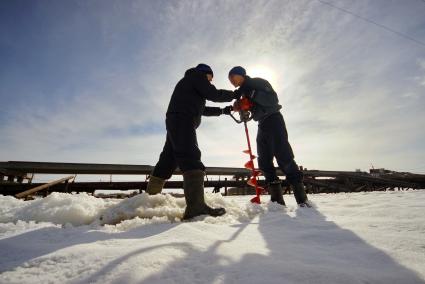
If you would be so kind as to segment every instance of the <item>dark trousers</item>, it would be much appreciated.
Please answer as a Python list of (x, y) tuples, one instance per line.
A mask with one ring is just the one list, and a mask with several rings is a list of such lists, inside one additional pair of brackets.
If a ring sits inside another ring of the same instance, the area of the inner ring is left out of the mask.
[(265, 177), (267, 183), (279, 180), (273, 163), (273, 159), (276, 158), (279, 168), (285, 173), (287, 181), (291, 184), (302, 182), (303, 174), (294, 160), (294, 154), (288, 139), (288, 135), (283, 117), (281, 113), (275, 113), (260, 122), (258, 126), (257, 143), (257, 150), (259, 167)]
[(201, 161), (201, 152), (198, 146), (196, 131), (198, 124), (197, 120), (189, 115), (174, 113), (176, 114), (167, 114), (166, 123), (167, 135), (165, 144), (159, 158), (159, 160), (154, 169), (152, 175), (159, 178), (168, 179), (170, 178), (177, 167), (183, 172), (200, 169), (205, 171), (205, 167)]

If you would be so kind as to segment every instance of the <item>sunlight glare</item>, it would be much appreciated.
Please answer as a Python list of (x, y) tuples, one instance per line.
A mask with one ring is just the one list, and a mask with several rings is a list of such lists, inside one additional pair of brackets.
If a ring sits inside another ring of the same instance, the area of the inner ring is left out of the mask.
[(248, 67), (247, 70), (247, 74), (252, 77), (259, 77), (264, 79), (268, 81), (273, 85), (273, 83), (275, 83), (277, 78), (276, 74), (274, 70), (267, 66), (261, 65), (255, 65), (251, 67)]

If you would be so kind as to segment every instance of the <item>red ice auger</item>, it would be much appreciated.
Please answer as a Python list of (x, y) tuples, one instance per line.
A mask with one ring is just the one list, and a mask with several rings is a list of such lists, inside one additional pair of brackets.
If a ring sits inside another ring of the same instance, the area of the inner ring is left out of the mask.
[(254, 160), (256, 156), (252, 154), (252, 151), (249, 134), (247, 123), (249, 121), (252, 119), (252, 115), (251, 108), (253, 107), (253, 103), (246, 97), (242, 97), (241, 99), (237, 100), (233, 106), (233, 111), (238, 112), (240, 118), (238, 119), (232, 114), (230, 114), (234, 121), (238, 123), (244, 123), (245, 132), (247, 141), (248, 149), (242, 152), (249, 155), (249, 161), (245, 163), (244, 167), (251, 171), (251, 176), (246, 184), (255, 188), (256, 196), (250, 200), (253, 203), (257, 203), (257, 204), (261, 203), (260, 196), (264, 189), (258, 185), (258, 176), (262, 174), (260, 171), (255, 169)]

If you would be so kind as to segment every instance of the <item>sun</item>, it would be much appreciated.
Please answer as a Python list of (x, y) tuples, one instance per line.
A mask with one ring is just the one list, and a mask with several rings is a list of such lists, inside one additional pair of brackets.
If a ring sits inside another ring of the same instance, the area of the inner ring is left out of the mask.
[(247, 69), (247, 74), (252, 77), (259, 77), (269, 81), (270, 83), (275, 82), (276, 78), (276, 74), (274, 70), (271, 68), (267, 66), (263, 65), (255, 65), (253, 66), (248, 66)]

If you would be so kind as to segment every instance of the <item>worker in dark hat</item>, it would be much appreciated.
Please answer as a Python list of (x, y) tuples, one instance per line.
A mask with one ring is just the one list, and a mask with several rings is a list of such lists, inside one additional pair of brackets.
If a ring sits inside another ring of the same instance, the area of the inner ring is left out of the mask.
[(205, 203), (204, 196), (204, 185), (205, 167), (201, 160), (201, 152), (198, 146), (196, 131), (201, 122), (201, 116), (218, 116), (222, 114), (230, 114), (231, 107), (222, 108), (205, 106), (207, 100), (215, 102), (231, 102), (236, 96), (234, 92), (226, 90), (218, 90), (211, 83), (214, 74), (210, 66), (204, 64), (200, 64), (186, 71), (183, 78), (177, 84), (171, 97), (166, 116), (166, 128), (167, 132), (166, 141), (158, 162), (155, 167), (151, 175), (147, 188), (148, 194), (157, 194), (161, 192), (166, 180), (170, 178), (178, 166), (183, 173), (183, 184), (185, 197), (187, 205), (183, 219), (190, 219), (197, 216), (202, 215), (220, 216), (226, 213), (224, 208), (211, 208)]
[[(276, 202), (280, 204), (285, 205), (283, 197), (281, 182), (278, 177), (273, 162), (275, 157), (279, 167), (285, 174), (287, 180), (292, 187), (297, 203), (302, 207), (306, 206), (310, 207), (303, 182), (303, 174), (294, 160), (294, 154), (288, 139), (288, 135), (285, 123), (282, 115), (280, 111), (282, 107), (279, 103), (278, 96), (269, 82), (261, 78), (252, 78), (247, 75), (245, 69), (239, 65), (231, 69), (229, 73), (229, 79), (233, 86), (239, 87), (238, 92), (243, 96), (247, 98), (253, 103), (252, 111), (253, 120), (258, 121), (257, 148), (259, 167), (265, 177), (272, 202)], [(237, 111), (237, 102), (234, 107)]]

